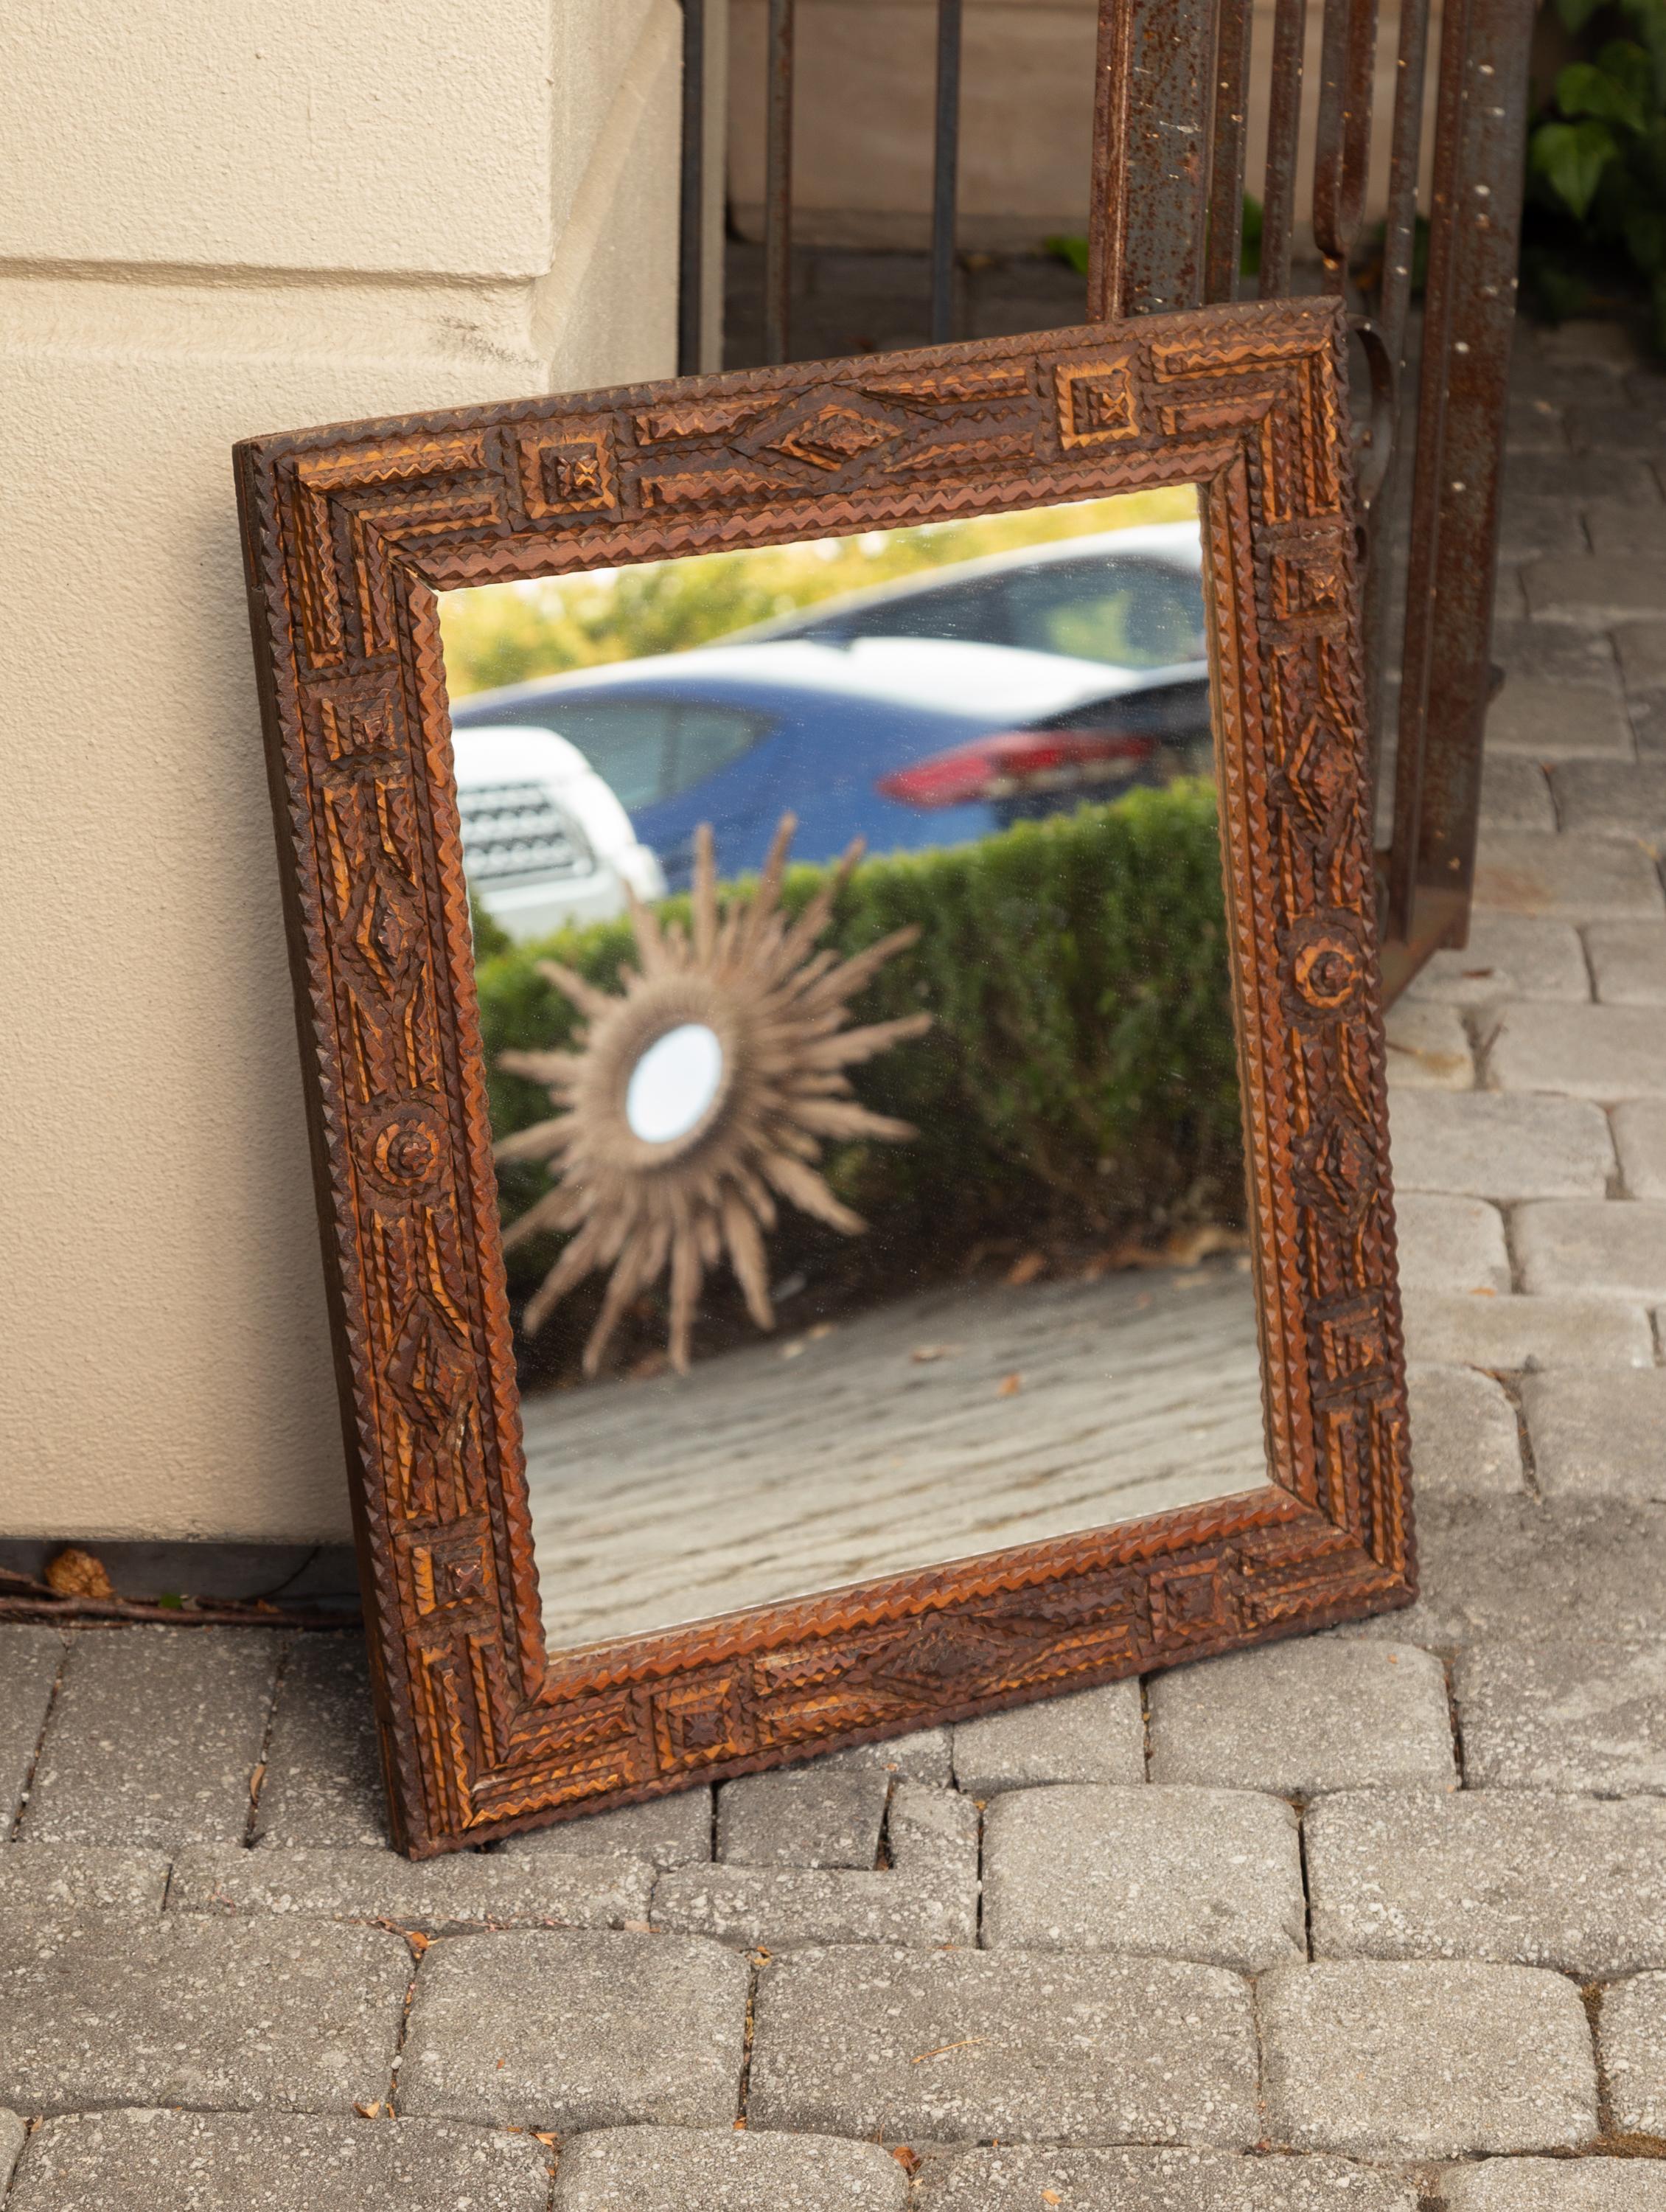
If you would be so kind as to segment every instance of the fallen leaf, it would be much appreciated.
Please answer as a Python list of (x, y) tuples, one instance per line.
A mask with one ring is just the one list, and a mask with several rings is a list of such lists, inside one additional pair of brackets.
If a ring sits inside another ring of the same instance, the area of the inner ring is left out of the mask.
[(623, 1931), (643, 1934), (651, 1934), (653, 1930), (651, 1922), (641, 1920), (627, 1920), (622, 1924)]
[(1014, 1262), (1006, 1277), (1007, 1285), (1014, 1287), (1022, 1287), (1035, 1280), (1045, 1272), (1048, 1263), (1045, 1255), (1039, 1251), (1033, 1250), (1023, 1255)]
[(1022, 1387), (1021, 1375), (1015, 1370), (1003, 1377), (997, 1387), (996, 1395), (1001, 1398), (1009, 1398), (1020, 1394)]
[(1205, 1258), (1220, 1252), (1242, 1252), (1248, 1249), (1249, 1239), (1244, 1231), (1232, 1230), (1216, 1223), (1203, 1223), (1173, 1231), (1164, 1244), (1164, 1254), (1173, 1264), (1188, 1268), (1197, 1266)]
[(103, 1600), (115, 1598), (116, 1593), (105, 1566), (95, 1555), (73, 1546), (59, 1551), (46, 1565), (43, 1575), (47, 1586), (58, 1595)]
[(266, 1763), (263, 1761), (255, 1767), (251, 1776), (249, 1788), (249, 1795), (251, 1802), (257, 1801), (258, 1795), (266, 1771)]
[(930, 1364), (959, 1356), (965, 1347), (959, 1344), (928, 1344), (915, 1346), (911, 1354), (913, 1364)]
[(1498, 1293), (1494, 1286), (1488, 1285), (1471, 1286), (1471, 1295), (1489, 1297), (1496, 1297)]
[(384, 2116), (388, 2108), (379, 2100), (355, 2103), (354, 2108), (357, 2114), (368, 2119), (376, 2119)]
[(988, 2039), (976, 2038), (966, 2038), (939, 2046), (916, 2056), (910, 2063), (917, 2064), (955, 2050), (984, 2044)]
[(415, 1930), (404, 1930), (405, 1938), (413, 1953), (419, 1958), (426, 1952), (433, 1939), (426, 1934)]
[(531, 2133), (536, 2140), (549, 2147), (554, 2147), (559, 2142), (559, 2137), (557, 2133), (534, 2130)]
[(1063, 2202), (1061, 2192), (1050, 2189), (1041, 2191), (1041, 2202), (1045, 2204), (1056, 2205)]
[(911, 2175), (917, 2171), (922, 2162), (920, 2154), (910, 2146), (900, 2144), (893, 2147), (890, 2154), (903, 2168), (906, 2172)]

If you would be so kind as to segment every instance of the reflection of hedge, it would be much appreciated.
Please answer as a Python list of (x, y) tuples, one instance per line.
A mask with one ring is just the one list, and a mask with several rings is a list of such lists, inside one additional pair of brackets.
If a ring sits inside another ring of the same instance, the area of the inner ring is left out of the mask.
[[(1196, 783), (1135, 793), (1120, 801), (1018, 826), (972, 846), (865, 860), (841, 896), (827, 942), (855, 951), (907, 921), (921, 925), (920, 942), (887, 968), (852, 1014), (860, 1022), (929, 1007), (935, 1029), (853, 1073), (862, 1101), (919, 1128), (913, 1143), (836, 1147), (827, 1163), (830, 1180), (874, 1225), (857, 1249), (787, 1212), (772, 1245), (775, 1274), (836, 1275), (849, 1289), (882, 1269), (888, 1283), (931, 1273), (982, 1238), (1094, 1236), (1190, 1212), (1233, 1217), (1241, 1205), (1240, 1138), (1213, 795)], [(539, 948), (520, 947), (482, 960), (478, 978), (494, 1124), (500, 1137), (549, 1114), (547, 1092), (494, 1066), (501, 1048), (566, 1042), (575, 1024), (568, 1002), (535, 971)], [(546, 948), (598, 984), (611, 985), (632, 951), (627, 924), (568, 931)], [(506, 1217), (519, 1212), (544, 1185), (541, 1169), (506, 1170), (501, 1196)], [(524, 1295), (549, 1261), (550, 1246), (513, 1256), (512, 1287)], [(797, 911), (822, 874), (808, 866), (790, 872), (783, 903)]]

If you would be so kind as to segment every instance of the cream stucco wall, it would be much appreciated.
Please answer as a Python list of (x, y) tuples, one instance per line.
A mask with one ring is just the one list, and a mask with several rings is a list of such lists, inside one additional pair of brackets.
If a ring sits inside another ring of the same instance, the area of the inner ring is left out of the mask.
[(0, 90), (0, 583), (5, 673), (0, 771), (4, 1029), (0, 1198), (0, 1534), (325, 1540), (348, 1533), (347, 1506), (230, 473), (232, 441), (263, 430), (667, 373), (673, 367), (680, 17), (675, 0), (308, 0), (260, 8), (225, 0), (11, 0)]

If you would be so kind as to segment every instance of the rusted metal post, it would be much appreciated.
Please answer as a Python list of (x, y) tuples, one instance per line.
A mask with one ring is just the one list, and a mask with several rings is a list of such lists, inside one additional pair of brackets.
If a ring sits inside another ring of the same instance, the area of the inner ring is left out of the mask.
[(788, 359), (790, 332), (792, 125), (795, 16), (794, 0), (769, 0), (767, 33), (767, 92), (764, 223), (764, 310), (763, 357), (766, 365), (777, 365)]
[(1209, 208), (1209, 159), (1217, 57), (1218, 0), (1101, 0), (1090, 234), (1089, 313), (1095, 320), (1196, 307), (1203, 299)]
[(1394, 834), (1389, 881), (1389, 934), (1416, 951), (1431, 942), (1465, 943), (1473, 877), (1497, 554), (1507, 380), (1514, 310), (1533, 0), (1450, 0), (1442, 34), (1436, 157), (1408, 587)]
[(957, 206), (962, 14), (962, 0), (938, 0), (931, 250), (931, 336), (934, 343), (946, 343), (954, 337), (955, 230)]
[(683, 16), (681, 143), (678, 326), (678, 374), (698, 374), (701, 368), (701, 333), (704, 286), (706, 0), (682, 0)]

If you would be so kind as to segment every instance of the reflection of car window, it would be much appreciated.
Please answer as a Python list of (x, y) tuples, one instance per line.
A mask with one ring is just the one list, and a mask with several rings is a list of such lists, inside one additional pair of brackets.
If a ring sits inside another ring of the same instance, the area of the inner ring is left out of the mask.
[(672, 758), (664, 794), (671, 797), (709, 778), (744, 753), (761, 733), (764, 725), (759, 718), (742, 712), (706, 705), (685, 705), (677, 709)]
[(869, 637), (918, 637), (988, 643), (1012, 643), (1006, 623), (1004, 579), (991, 578), (960, 585), (952, 585), (900, 597), (894, 604), (866, 609), (850, 618), (849, 634)]
[(1130, 667), (1151, 667), (1204, 657), (1204, 617), (1200, 580), (1164, 565), (1130, 560), (1050, 563), (1005, 578), (1009, 613), (1009, 641), (1016, 646)]
[(536, 719), (575, 745), (629, 811), (646, 805), (668, 793), (674, 708), (670, 702), (648, 698), (572, 701), (559, 699), (538, 705)]

